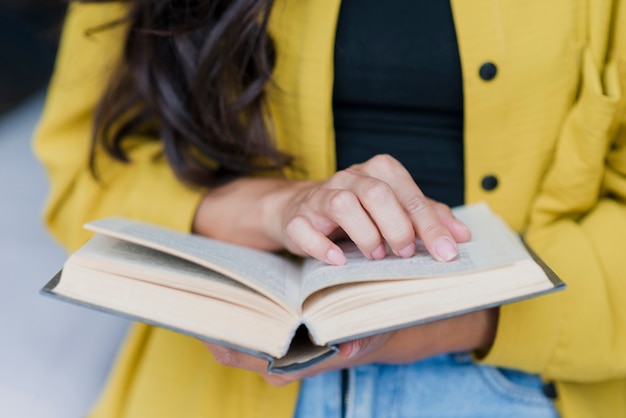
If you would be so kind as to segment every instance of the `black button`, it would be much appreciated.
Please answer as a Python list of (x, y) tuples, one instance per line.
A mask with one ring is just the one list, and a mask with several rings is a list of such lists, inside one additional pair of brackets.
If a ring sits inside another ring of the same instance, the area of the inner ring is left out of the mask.
[(550, 399), (554, 400), (558, 398), (558, 393), (555, 384), (551, 382), (547, 383), (545, 383), (542, 388), (542, 391), (545, 396)]
[(482, 188), (487, 191), (491, 191), (495, 189), (498, 185), (498, 180), (496, 176), (492, 175), (487, 175), (482, 179), (481, 184)]
[(497, 68), (495, 64), (491, 62), (487, 62), (483, 64), (482, 64), (479, 70), (479, 74), (482, 80), (488, 81), (492, 80), (496, 77), (497, 73)]

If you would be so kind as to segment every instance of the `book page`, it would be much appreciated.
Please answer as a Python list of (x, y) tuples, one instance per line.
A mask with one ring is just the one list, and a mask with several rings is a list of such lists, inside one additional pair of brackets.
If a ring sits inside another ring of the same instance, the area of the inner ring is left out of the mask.
[(289, 316), (277, 305), (257, 293), (247, 292), (258, 300), (263, 299), (273, 307), (275, 315), (267, 315), (254, 304), (236, 304), (221, 298), (211, 298), (191, 292), (182, 291), (140, 280), (131, 280), (122, 276), (88, 268), (78, 264), (72, 264), (69, 269), (63, 271), (62, 276), (68, 272), (74, 279), (64, 284), (63, 276), (53, 294), (69, 300), (135, 320), (166, 328), (207, 341), (246, 352), (268, 360), (268, 356), (279, 357), (286, 353), (297, 321), (297, 315)]
[(436, 320), (527, 298), (557, 289), (553, 283), (548, 279), (540, 266), (529, 258), (515, 263), (483, 271), (444, 277), (430, 277), (413, 280), (401, 280), (353, 283), (322, 290), (314, 294), (306, 301), (304, 309), (306, 323), (314, 324), (310, 332), (317, 344), (335, 343), (421, 323)]
[(387, 247), (387, 257), (381, 260), (368, 260), (351, 241), (341, 244), (347, 258), (347, 263), (342, 266), (331, 266), (317, 260), (306, 260), (304, 267), (301, 300), (305, 299), (311, 294), (324, 288), (342, 284), (377, 280), (375, 281), (393, 280), (424, 277), (440, 277), (488, 269), (509, 264), (530, 257), (520, 240), (510, 228), (483, 203), (461, 207), (454, 210), (457, 217), (466, 223), (472, 232), (472, 238), (468, 243), (459, 243), (459, 257), (451, 262), (438, 262), (428, 253), (420, 240), (416, 241), (416, 254), (409, 258), (396, 257)]
[[(93, 269), (113, 272), (142, 280), (141, 273), (149, 273), (148, 281), (202, 294), (205, 287), (202, 283), (209, 282), (218, 286), (227, 286), (258, 293), (241, 283), (213, 270), (175, 256), (147, 247), (104, 235), (96, 235), (74, 253), (71, 257), (71, 263), (81, 265)], [(112, 267), (111, 259), (115, 259), (115, 267)]]
[[(128, 281), (141, 281), (229, 302), (237, 305), (250, 306), (252, 310), (259, 310), (269, 316), (279, 311), (279, 317), (284, 318), (284, 308), (266, 296), (246, 286), (240, 282), (200, 265), (160, 251), (104, 235), (96, 235), (72, 255), (63, 268), (63, 277), (56, 291), (61, 291), (69, 280), (86, 280), (84, 276), (77, 277), (71, 273), (78, 266), (91, 272), (104, 272), (123, 277)], [(70, 286), (76, 287), (75, 282), (70, 282)], [(110, 261), (114, 259), (114, 264)]]
[(297, 310), (300, 276), (299, 263), (272, 253), (254, 249), (144, 223), (120, 218), (107, 218), (89, 223), (84, 227), (99, 233), (158, 250), (193, 262), (230, 277), (263, 294), (280, 304)]

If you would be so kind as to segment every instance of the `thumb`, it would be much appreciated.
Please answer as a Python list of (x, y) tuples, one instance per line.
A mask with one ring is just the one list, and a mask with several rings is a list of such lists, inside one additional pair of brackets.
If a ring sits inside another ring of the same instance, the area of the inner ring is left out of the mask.
[(373, 341), (374, 341), (372, 337), (367, 337), (359, 339), (340, 344), (339, 347), (339, 356), (348, 359), (353, 359), (360, 353), (365, 353), (372, 350), (374, 347)]

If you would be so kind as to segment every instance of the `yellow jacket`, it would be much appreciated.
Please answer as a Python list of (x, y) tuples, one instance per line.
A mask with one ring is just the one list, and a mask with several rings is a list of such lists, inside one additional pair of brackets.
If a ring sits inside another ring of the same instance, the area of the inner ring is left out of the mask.
[[(485, 200), (530, 242), (568, 284), (567, 291), (502, 307), (496, 341), (485, 359), (486, 363), (539, 373), (547, 380), (556, 382), (559, 396), (557, 404), (563, 417), (626, 417), (626, 267), (622, 260), (626, 244), (626, 124), (623, 90), (626, 85), (626, 4), (619, 0), (471, 0), (452, 0), (464, 76), (465, 111), (466, 201)], [(86, 169), (92, 110), (119, 55), (124, 28), (86, 33), (88, 29), (110, 21), (124, 11), (120, 4), (71, 5), (45, 110), (35, 138), (35, 151), (50, 173), (51, 191), (45, 219), (54, 235), (71, 250), (87, 238), (80, 226), (85, 221), (114, 213), (188, 230), (202, 191), (187, 189), (177, 181), (159, 153), (159, 143), (147, 143), (133, 150), (134, 164), (126, 165), (108, 160), (101, 162), (104, 186), (96, 184)], [(270, 387), (254, 374), (218, 366), (197, 340), (138, 324), (121, 354), (110, 384), (93, 416), (98, 417), (166, 417), (251, 416), (290, 417), (299, 386)], [(280, 146), (303, 159), (313, 178), (324, 178), (335, 170), (331, 100), (333, 73), (333, 39), (340, 0), (293, 1), (278, 0), (270, 25), (279, 52), (275, 78), (282, 91), (270, 90), (270, 104)], [(487, 82), (479, 77), (479, 68), (488, 61), (499, 69), (495, 78)], [(481, 182), (486, 175), (496, 176), (499, 184), (493, 191), (482, 189)]]

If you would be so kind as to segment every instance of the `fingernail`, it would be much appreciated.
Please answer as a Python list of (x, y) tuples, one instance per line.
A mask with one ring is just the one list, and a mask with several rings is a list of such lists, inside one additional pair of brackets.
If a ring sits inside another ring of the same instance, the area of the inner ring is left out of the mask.
[(337, 265), (341, 265), (345, 264), (346, 260), (344, 254), (339, 250), (335, 248), (331, 248), (327, 253), (326, 256), (327, 260), (330, 264)]
[(445, 237), (440, 237), (435, 241), (434, 246), (435, 253), (439, 257), (441, 261), (450, 261), (457, 257), (458, 253), (457, 246), (449, 238)]
[(361, 344), (356, 341), (353, 341), (351, 345), (351, 351), (348, 355), (347, 357), (348, 359), (353, 358), (358, 354), (361, 349)]
[(375, 260), (379, 260), (385, 258), (386, 254), (386, 249), (384, 244), (380, 244), (371, 254), (371, 258)]
[(398, 251), (398, 255), (404, 258), (412, 257), (415, 252), (415, 247), (416, 249), (415, 243), (411, 243), (406, 247)]

